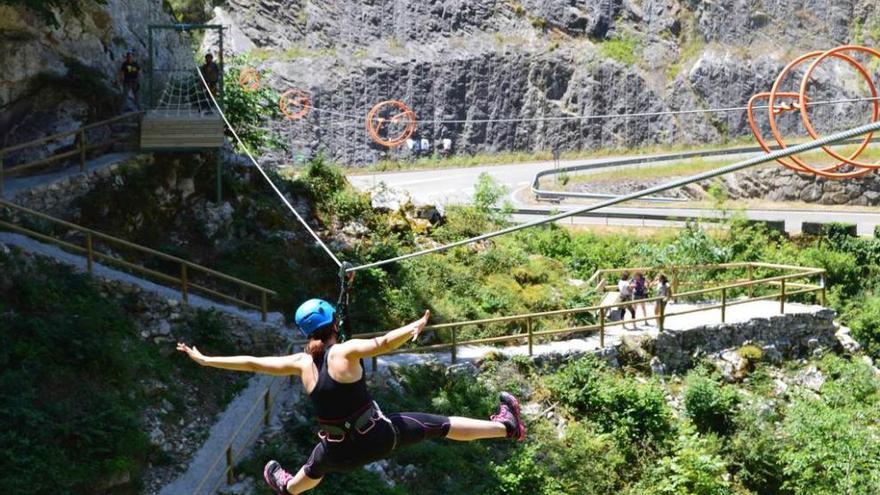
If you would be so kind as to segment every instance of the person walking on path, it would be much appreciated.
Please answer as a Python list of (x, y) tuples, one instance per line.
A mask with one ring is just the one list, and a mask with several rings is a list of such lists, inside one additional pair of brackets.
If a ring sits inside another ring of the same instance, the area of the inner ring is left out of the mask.
[(661, 297), (662, 299), (655, 302), (654, 310), (654, 314), (657, 318), (657, 325), (660, 326), (660, 317), (661, 313), (665, 314), (666, 303), (671, 295), (671, 288), (666, 275), (660, 274), (651, 285), (656, 287), (656, 297)]
[(220, 70), (211, 53), (205, 54), (205, 63), (199, 68), (213, 96), (219, 97), (219, 90)]
[(286, 356), (270, 357), (237, 356), (227, 357), (211, 357), (201, 354), (196, 347), (180, 343), (176, 347), (202, 366), (279, 375), (295, 375), (299, 377), (316, 411), (320, 439), (307, 462), (293, 475), (273, 459), (264, 467), (264, 479), (276, 494), (300, 494), (317, 486), (327, 474), (352, 470), (384, 458), (396, 449), (428, 439), (444, 438), (460, 441), (500, 438), (523, 440), (527, 431), (521, 419), (519, 403), (514, 396), (506, 392), (500, 394), (498, 412), (487, 420), (419, 413), (383, 413), (367, 388), (361, 360), (385, 354), (418, 337), (428, 322), (431, 313), (427, 310), (422, 318), (379, 337), (368, 339), (353, 339), (340, 343), (336, 310), (331, 304), (320, 299), (310, 299), (296, 310), (295, 321), (302, 334), (309, 339), (304, 352)]
[[(625, 271), (621, 273), (621, 275), (618, 284), (618, 291), (620, 295), (620, 303), (624, 303), (631, 302), (633, 298), (632, 286), (629, 280), (629, 273)], [(623, 328), (627, 330), (626, 321), (626, 312), (629, 311), (633, 319), (635, 319), (635, 308), (631, 303), (620, 307), (621, 311), (621, 319), (623, 322)], [(636, 324), (633, 322), (633, 329), (636, 329)]]
[(135, 107), (140, 110), (139, 95), (139, 80), (141, 68), (134, 58), (133, 52), (126, 52), (126, 58), (120, 68), (119, 77), (120, 82), (123, 88), (123, 103), (127, 100), (129, 93), (131, 93)]
[[(632, 294), (632, 298), (634, 302), (633, 307), (633, 317), (636, 318), (638, 314), (638, 308), (641, 308), (643, 317), (648, 318), (646, 307), (646, 303), (644, 301), (648, 296), (648, 284), (642, 272), (636, 272), (631, 283)], [(645, 320), (646, 325), (650, 325), (650, 321)]]

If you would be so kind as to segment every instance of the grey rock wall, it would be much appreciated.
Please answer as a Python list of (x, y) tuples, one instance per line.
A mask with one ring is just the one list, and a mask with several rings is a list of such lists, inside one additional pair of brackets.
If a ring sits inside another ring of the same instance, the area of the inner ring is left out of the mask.
[[(162, 10), (160, 1), (107, 0), (100, 3), (93, 0), (85, 0), (79, 15), (68, 9), (59, 11), (59, 28), (49, 27), (36, 15), (27, 9), (0, 4), (0, 80), (0, 148), (76, 128), (85, 123), (108, 117), (122, 111), (121, 89), (115, 83), (117, 73), (127, 51), (134, 51), (143, 69), (147, 67), (147, 25), (173, 23), (173, 18)], [(156, 43), (156, 55), (159, 62), (185, 55), (191, 60), (190, 49), (181, 39), (169, 37)], [(7, 158), (7, 164), (22, 160), (34, 160), (46, 156), (55, 150), (73, 144), (73, 136), (42, 147), (28, 149)]]
[[(773, 201), (798, 201), (831, 205), (843, 205), (876, 206), (880, 205), (880, 175), (872, 173), (859, 178), (843, 180), (832, 180), (805, 174), (799, 174), (774, 163), (768, 167), (741, 173), (731, 174), (722, 178), (722, 184), (728, 192), (730, 199), (740, 199), (763, 198)], [(709, 188), (710, 183), (700, 184), (705, 189)]]
[[(855, 23), (880, 22), (880, 11), (868, 0), (739, 1), (613, 0), (485, 1), (481, 2), (400, 0), (281, 2), (277, 0), (232, 0), (214, 13), (244, 37), (233, 50), (259, 46), (266, 58), (261, 67), (271, 72), (268, 83), (280, 91), (293, 87), (309, 91), (318, 110), (302, 121), (275, 123), (293, 151), (270, 157), (279, 163), (321, 152), (345, 164), (358, 165), (384, 158), (406, 157), (407, 151), (372, 145), (363, 129), (363, 120), (371, 105), (388, 98), (401, 99), (412, 107), (419, 118), (418, 135), (431, 141), (450, 137), (455, 153), (559, 149), (578, 150), (649, 145), (717, 144), (751, 135), (744, 111), (653, 116), (657, 112), (744, 106), (752, 94), (768, 90), (780, 69), (797, 54), (853, 41)], [(860, 96), (852, 74), (831, 65), (816, 72), (814, 99)], [(834, 128), (862, 122), (865, 115), (849, 106), (832, 106), (816, 117)], [(796, 121), (782, 118), (782, 132), (801, 136), (802, 132)], [(618, 50), (635, 49), (630, 61), (605, 43), (619, 43)], [(626, 119), (618, 114), (650, 114)]]

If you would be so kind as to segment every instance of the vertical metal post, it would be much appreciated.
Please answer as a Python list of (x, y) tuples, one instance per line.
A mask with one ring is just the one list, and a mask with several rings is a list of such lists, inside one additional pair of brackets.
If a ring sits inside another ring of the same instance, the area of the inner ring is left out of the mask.
[(823, 270), (820, 274), (821, 298), (821, 302), (822, 306), (827, 306), (826, 282), (826, 272)]
[(780, 306), (780, 314), (784, 314), (785, 307), (786, 291), (786, 283), (785, 279), (782, 279), (781, 283)]
[(526, 325), (528, 336), (528, 355), (531, 356), (533, 355), (533, 332), (532, 323), (529, 317), (526, 321)]
[(267, 295), (266, 291), (262, 291), (261, 294), (261, 320), (264, 322), (268, 321), (267, 320)]
[(188, 303), (188, 285), (187, 268), (186, 264), (181, 263), (181, 275), (182, 293), (182, 297), (184, 304)]
[(216, 201), (218, 204), (222, 202), (222, 155), (219, 148), (216, 153), (216, 196), (217, 200)]
[(80, 130), (79, 133), (80, 157), (80, 172), (85, 172), (86, 152), (86, 135), (84, 130)]
[(271, 406), (270, 389), (267, 388), (263, 397), (264, 401), (264, 415), (263, 422), (264, 426), (268, 426), (270, 422)]
[(452, 335), (451, 359), (451, 361), (454, 365), (457, 361), (457, 340), (456, 327), (452, 327), (451, 331)]
[(662, 299), (664, 300), (659, 301), (660, 307), (660, 313), (658, 323), (658, 330), (662, 332), (664, 330), (665, 322), (665, 310), (667, 299)]
[(93, 272), (93, 262), (94, 258), (93, 253), (93, 241), (92, 234), (87, 232), (86, 235), (87, 264), (87, 272), (91, 275)]
[(678, 285), (677, 272), (674, 266), (673, 266), (670, 271), (671, 271), (671, 276), (672, 280), (671, 281), (672, 295), (673, 299), (676, 296), (674, 295), (678, 293)]
[(227, 475), (227, 484), (232, 485), (234, 482), (233, 461), (232, 446), (228, 444), (226, 451)]
[(219, 67), (218, 96), (218, 102), (222, 110), (223, 102), (223, 98), (225, 94), (224, 89), (224, 76), (225, 72), (224, 61), (224, 41), (223, 28), (222, 26), (218, 28), (219, 38), (219, 50), (218, 54), (219, 62)]
[[(153, 108), (155, 106), (154, 75), (155, 66), (154, 68), (153, 45), (153, 34), (154, 30), (151, 25), (148, 29), (148, 57), (147, 61), (148, 73), (148, 86), (149, 108)], [(123, 95), (123, 106), (127, 97), (127, 90)]]
[[(750, 262), (747, 266), (747, 271), (748, 281), (751, 282), (753, 281), (753, 267), (751, 263)], [(754, 286), (750, 284), (748, 287), (748, 297), (751, 298), (753, 297), (753, 290)]]
[(377, 356), (373, 356), (372, 359), (372, 369), (373, 373), (377, 372), (378, 370), (378, 358)]
[(726, 288), (722, 288), (721, 309), (721, 322), (724, 323), (726, 322), (726, 314), (727, 294), (727, 290)]
[(600, 348), (604, 348), (605, 344), (604, 345), (605, 329), (605, 316), (606, 310), (603, 306), (599, 311), (600, 341)]

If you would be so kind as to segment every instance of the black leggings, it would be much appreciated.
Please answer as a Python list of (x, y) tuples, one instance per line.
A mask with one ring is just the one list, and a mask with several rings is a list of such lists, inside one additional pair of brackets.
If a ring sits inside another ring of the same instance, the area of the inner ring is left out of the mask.
[(365, 433), (350, 432), (340, 443), (322, 439), (315, 447), (308, 461), (303, 467), (307, 476), (313, 479), (321, 478), (327, 473), (348, 471), (387, 457), (395, 448), (414, 444), (427, 439), (445, 438), (451, 425), (448, 417), (422, 413), (394, 413), (387, 415), (387, 419), (378, 419), (373, 427)]

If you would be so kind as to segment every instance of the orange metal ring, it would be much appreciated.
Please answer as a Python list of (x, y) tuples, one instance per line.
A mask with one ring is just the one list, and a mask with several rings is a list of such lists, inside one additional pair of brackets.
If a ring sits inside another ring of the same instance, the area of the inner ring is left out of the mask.
[[(880, 51), (858, 45), (846, 45), (825, 51), (816, 51), (802, 55), (785, 66), (776, 79), (769, 93), (759, 93), (752, 96), (748, 102), (747, 113), (749, 124), (758, 143), (768, 153), (770, 149), (755, 120), (754, 109), (755, 102), (766, 99), (768, 108), (767, 113), (771, 134), (781, 148), (787, 147), (777, 125), (776, 117), (781, 113), (798, 110), (805, 128), (813, 139), (819, 138), (812, 124), (808, 110), (809, 98), (807, 94), (810, 78), (818, 65), (829, 58), (836, 58), (847, 63), (858, 71), (867, 84), (873, 99), (872, 123), (880, 120), (880, 101), (877, 100), (878, 92), (870, 73), (860, 62), (845, 53), (850, 52), (865, 53), (880, 59)], [(865, 163), (857, 160), (871, 142), (874, 133), (868, 133), (857, 148), (849, 157), (843, 157), (827, 146), (822, 148), (828, 155), (840, 161), (832, 165), (821, 167), (813, 167), (797, 156), (777, 160), (781, 165), (801, 173), (808, 173), (831, 179), (840, 179), (858, 177), (880, 168), (880, 163)], [(779, 90), (786, 78), (795, 67), (814, 58), (801, 80), (798, 92), (784, 92)], [(776, 99), (797, 99), (796, 103), (778, 106)], [(844, 172), (837, 171), (846, 166), (854, 169)]]
[[(795, 155), (789, 157), (794, 165), (786, 164), (780, 160), (779, 162), (788, 167), (799, 172), (808, 173), (831, 179), (844, 179), (863, 176), (871, 171), (859, 169), (849, 172), (837, 172), (841, 167), (845, 166), (847, 162), (840, 162), (824, 167), (814, 167)], [(768, 117), (770, 121), (770, 132), (782, 148), (786, 147), (776, 122), (776, 116), (778, 112), (773, 111), (775, 106), (775, 92), (782, 84), (791, 70), (810, 59), (819, 57), (825, 52), (811, 52), (797, 58), (784, 68), (773, 84), (768, 101)], [(872, 139), (869, 134), (859, 148), (854, 151), (850, 158), (851, 159), (859, 156)], [(805, 93), (797, 92), (798, 106), (805, 110), (807, 99)], [(847, 56), (835, 54), (834, 57), (845, 61), (851, 65), (861, 67), (858, 62)], [(874, 86), (868, 75), (869, 85)], [(805, 126), (810, 123), (805, 121)], [(800, 119), (803, 120), (803, 112)], [(823, 148), (827, 153), (827, 147)]]
[[(803, 98), (808, 88), (808, 82), (817, 65), (827, 57), (838, 57), (840, 52), (854, 51), (871, 55), (880, 59), (880, 51), (865, 47), (853, 45), (846, 45), (829, 50), (820, 55), (809, 67), (802, 80), (800, 90), (801, 99)], [(847, 159), (841, 156), (828, 147), (823, 147), (824, 151), (831, 156), (850, 165), (874, 170), (880, 168), (880, 163), (867, 163), (855, 160), (870, 143), (874, 133), (868, 133), (854, 155)], [(873, 100), (872, 122), (876, 122), (880, 116), (880, 103), (877, 99), (878, 93), (871, 75), (862, 64), (846, 56), (840, 56), (852, 64), (868, 84)], [(815, 132), (805, 107), (801, 107), (801, 115), (806, 129), (812, 138), (817, 139), (821, 137)]]
[[(306, 116), (310, 111), (312, 107), (309, 95), (304, 91), (297, 89), (290, 89), (281, 95), (279, 99), (279, 106), (280, 110), (288, 120), (297, 120)], [(300, 108), (297, 110), (293, 109)]]
[[(404, 143), (414, 132), (417, 124), (417, 120), (413, 111), (405, 104), (398, 100), (387, 100), (379, 103), (372, 107), (367, 116), (366, 121), (366, 130), (374, 142), (389, 147), (397, 147)], [(403, 122), (403, 130), (399, 132), (394, 136), (388, 137), (382, 137), (380, 133), (381, 129), (385, 122), (390, 122), (396, 124)], [(393, 116), (384, 118), (379, 116), (382, 111), (398, 111)]]
[(260, 73), (255, 68), (247, 67), (241, 70), (239, 76), (239, 84), (242, 89), (247, 92), (252, 92), (256, 91), (260, 88), (261, 80)]

